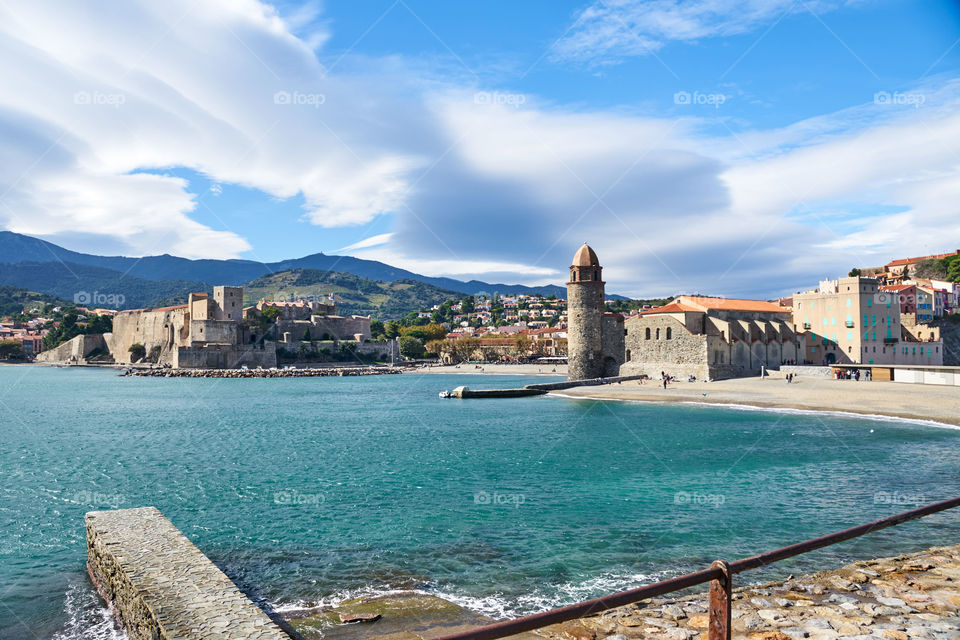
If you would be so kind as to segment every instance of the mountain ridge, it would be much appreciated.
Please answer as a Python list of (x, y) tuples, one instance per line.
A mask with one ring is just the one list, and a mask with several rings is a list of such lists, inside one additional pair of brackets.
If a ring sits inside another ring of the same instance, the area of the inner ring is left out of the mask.
[[(445, 277), (426, 276), (377, 261), (348, 256), (328, 255), (321, 252), (298, 258), (269, 263), (238, 259), (190, 259), (164, 254), (139, 258), (120, 256), (101, 256), (73, 251), (41, 239), (8, 231), (0, 231), (0, 264), (12, 265), (23, 262), (46, 263), (66, 263), (113, 270), (127, 276), (156, 281), (177, 280), (220, 284), (237, 286), (273, 273), (298, 269), (341, 272), (376, 281), (393, 282), (400, 280), (414, 280), (466, 295), (475, 295), (480, 293), (523, 294), (566, 297), (565, 287), (556, 285), (533, 286), (483, 282), (478, 280), (463, 281)], [(608, 294), (610, 299), (628, 299), (623, 296)]]

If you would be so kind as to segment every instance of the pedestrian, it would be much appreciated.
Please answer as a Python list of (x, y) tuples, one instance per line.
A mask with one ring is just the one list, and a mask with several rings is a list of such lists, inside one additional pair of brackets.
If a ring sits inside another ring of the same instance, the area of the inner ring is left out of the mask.
[(667, 386), (668, 382), (666, 377), (664, 377), (663, 380), (663, 388), (667, 390)]

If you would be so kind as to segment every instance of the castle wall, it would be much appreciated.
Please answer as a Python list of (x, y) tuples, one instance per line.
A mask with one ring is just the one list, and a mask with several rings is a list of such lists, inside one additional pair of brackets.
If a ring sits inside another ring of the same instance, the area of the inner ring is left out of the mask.
[(238, 323), (233, 321), (201, 320), (191, 320), (190, 325), (190, 338), (191, 342), (221, 343), (234, 345), (238, 343)]
[(97, 349), (107, 351), (107, 341), (104, 335), (96, 334), (89, 335), (79, 335), (53, 349), (41, 352), (35, 357), (38, 362), (60, 362), (81, 363), (87, 355)]
[(602, 377), (612, 377), (620, 375), (620, 369), (624, 362), (625, 354), (625, 331), (623, 317), (618, 315), (603, 315), (602, 320), (602, 344), (601, 355), (603, 367)]
[(180, 307), (172, 309), (157, 311), (136, 310), (119, 312), (113, 319), (113, 332), (110, 344), (110, 351), (117, 363), (124, 364), (131, 362), (129, 348), (134, 344), (141, 343), (149, 354), (158, 345), (161, 349), (161, 363), (169, 363), (170, 352), (187, 339), (186, 325), (187, 309)]

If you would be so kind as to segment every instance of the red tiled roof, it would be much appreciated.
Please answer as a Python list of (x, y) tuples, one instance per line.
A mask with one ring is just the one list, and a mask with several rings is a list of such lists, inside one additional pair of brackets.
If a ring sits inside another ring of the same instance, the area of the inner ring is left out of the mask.
[(740, 311), (749, 311), (783, 313), (789, 312), (789, 310), (777, 304), (761, 300), (703, 297), (692, 296), (688, 298), (689, 302), (696, 306), (705, 309), (722, 309)]
[(160, 312), (164, 312), (169, 311), (180, 309), (187, 309), (189, 305), (177, 305), (173, 306), (151, 309), (150, 311)]
[(663, 306), (641, 312), (639, 315), (648, 315), (662, 313), (696, 312), (702, 312), (702, 310), (691, 306), (675, 302)]
[(940, 259), (959, 254), (960, 250), (953, 252), (924, 256), (894, 260), (886, 264), (887, 267), (905, 265), (914, 263), (930, 259)]

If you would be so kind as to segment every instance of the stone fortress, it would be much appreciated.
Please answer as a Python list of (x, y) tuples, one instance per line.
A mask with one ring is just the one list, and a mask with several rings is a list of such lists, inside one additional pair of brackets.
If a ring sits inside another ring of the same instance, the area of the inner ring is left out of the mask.
[[(133, 345), (142, 345), (149, 363), (175, 368), (198, 369), (268, 368), (277, 367), (277, 337), (283, 338), (283, 345), (299, 344), (304, 340), (347, 340), (361, 343), (370, 338), (370, 318), (363, 316), (336, 316), (336, 305), (308, 301), (278, 302), (261, 301), (255, 306), (243, 308), (243, 287), (214, 286), (212, 296), (206, 293), (189, 293), (187, 304), (160, 308), (122, 311), (113, 316), (113, 332), (101, 335), (81, 335), (51, 350), (39, 354), (38, 360), (50, 362), (83, 363), (90, 354), (109, 354), (116, 364), (131, 364), (140, 357), (130, 352)], [(266, 307), (276, 307), (280, 312), (274, 324), (258, 322)]]
[(803, 337), (794, 333), (791, 309), (762, 301), (682, 296), (665, 306), (624, 319), (618, 314), (605, 313), (604, 286), (601, 266), (595, 252), (586, 243), (577, 252), (570, 268), (571, 276), (568, 284), (568, 356), (570, 381), (605, 377), (645, 375), (658, 378), (662, 371), (677, 377), (695, 376), (699, 379), (717, 379), (758, 374), (762, 368), (775, 369), (784, 363), (801, 361), (804, 351)]

